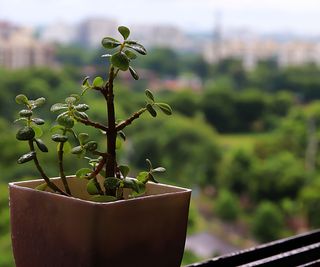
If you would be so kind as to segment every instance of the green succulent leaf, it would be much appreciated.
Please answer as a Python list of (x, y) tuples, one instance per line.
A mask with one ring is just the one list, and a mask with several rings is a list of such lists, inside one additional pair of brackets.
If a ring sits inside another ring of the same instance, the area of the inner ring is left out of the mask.
[(16, 96), (15, 99), (16, 103), (19, 104), (23, 104), (27, 105), (30, 103), (28, 103), (29, 101), (27, 97), (23, 94), (20, 94)]
[(129, 59), (126, 55), (126, 54), (121, 51), (115, 54), (111, 57), (111, 63), (117, 68), (118, 68), (123, 71), (127, 71), (129, 67)]
[(90, 141), (88, 142), (83, 146), (86, 150), (91, 151), (95, 151), (98, 147), (98, 145), (96, 141)]
[(40, 118), (33, 118), (32, 121), (34, 123), (37, 125), (42, 125), (46, 122), (42, 119)]
[(43, 133), (42, 129), (38, 126), (33, 124), (32, 126), (31, 126), (35, 133), (35, 137), (38, 138), (40, 138), (43, 134)]
[(138, 180), (133, 179), (129, 178), (124, 178), (126, 179), (122, 180), (123, 186), (124, 188), (128, 188), (131, 189), (138, 194), (143, 194), (145, 192), (145, 188), (144, 183)]
[(123, 131), (119, 131), (118, 134), (122, 139), (124, 141), (126, 141), (126, 136), (124, 132)]
[(90, 107), (86, 104), (79, 104), (73, 107), (78, 111), (83, 112), (88, 110), (89, 108)]
[(77, 147), (73, 147), (71, 150), (71, 153), (74, 154), (81, 154), (83, 151), (84, 150), (82, 146), (75, 146)]
[(25, 154), (20, 157), (17, 162), (18, 164), (22, 164), (30, 161), (34, 159), (36, 155), (36, 152), (35, 151), (31, 151), (31, 152)]
[(27, 117), (27, 118), (32, 116), (33, 114), (32, 110), (26, 109), (24, 109), (20, 111), (19, 114), (20, 117)]
[(137, 55), (133, 52), (129, 50), (125, 50), (124, 52), (130, 60), (133, 60), (137, 58)]
[(51, 138), (54, 142), (58, 142), (63, 143), (67, 141), (68, 140), (68, 136), (60, 134), (55, 134), (51, 136)]
[(156, 117), (157, 116), (157, 112), (156, 112), (151, 104), (147, 104), (146, 107), (148, 111), (151, 115), (152, 117)]
[(84, 145), (87, 140), (88, 140), (89, 136), (87, 133), (79, 133), (78, 135), (78, 139), (81, 145)]
[(139, 76), (135, 70), (130, 66), (129, 65), (129, 70), (131, 75), (135, 80), (139, 80)]
[(147, 53), (147, 52), (143, 45), (140, 44), (136, 42), (132, 41), (126, 41), (125, 47), (126, 46), (128, 48), (135, 50), (137, 52), (142, 55), (146, 55)]
[(87, 114), (84, 112), (80, 112), (76, 110), (75, 109), (73, 113), (74, 115), (75, 116), (82, 119), (87, 120), (89, 118)]
[(17, 135), (16, 133), (16, 138), (19, 140), (24, 141), (31, 140), (35, 137), (35, 133), (34, 129), (28, 126), (26, 126), (18, 130)]
[(117, 40), (113, 38), (110, 37), (106, 37), (102, 39), (102, 46), (108, 49), (112, 49), (117, 47), (122, 44)]
[(64, 130), (64, 127), (60, 125), (53, 125), (55, 126), (51, 127), (50, 132), (53, 133), (59, 131), (60, 131), (60, 132)]
[(48, 186), (47, 183), (43, 183), (35, 187), (36, 190), (41, 191), (45, 191), (46, 190)]
[(123, 142), (123, 140), (121, 138), (117, 137), (116, 140), (116, 148), (117, 150), (121, 149)]
[(123, 26), (119, 26), (118, 29), (119, 32), (123, 37), (125, 41), (129, 36), (130, 34), (130, 31), (127, 27)]
[(117, 199), (116, 197), (107, 195), (95, 195), (91, 197), (90, 200), (96, 202), (109, 202), (116, 201)]
[(48, 152), (48, 148), (47, 147), (41, 139), (35, 139), (35, 141), (39, 149), (43, 152)]
[(104, 83), (104, 82), (103, 78), (98, 76), (99, 77), (96, 77), (93, 81), (93, 86), (96, 87), (102, 87)]
[(104, 54), (100, 56), (103, 57), (109, 58), (113, 55), (109, 54)]
[(14, 120), (14, 124), (15, 123), (22, 121), (26, 122), (29, 120), (27, 118), (23, 117), (21, 118), (17, 118), (19, 119)]
[(55, 112), (68, 109), (68, 105), (63, 103), (57, 103), (53, 105), (52, 105), (50, 109), (51, 112)]
[(65, 101), (66, 104), (71, 105), (75, 104), (77, 102), (77, 98), (74, 96), (70, 96), (66, 98)]
[(152, 164), (150, 160), (148, 159), (146, 159), (146, 163), (148, 164), (149, 170), (152, 170), (153, 166), (152, 168)]
[(126, 178), (129, 173), (130, 169), (127, 165), (121, 165), (118, 167), (124, 179), (125, 178)]
[(30, 101), (33, 108), (38, 107), (39, 107), (45, 104), (46, 100), (44, 97), (41, 97), (35, 100), (31, 101)]
[(137, 176), (136, 179), (141, 182), (144, 183), (146, 183), (147, 182), (149, 178), (148, 179), (149, 173), (150, 172), (142, 171), (144, 172), (140, 172)]
[(94, 195), (99, 194), (99, 190), (97, 188), (95, 184), (94, 179), (92, 179), (88, 181), (87, 186), (87, 191), (90, 195)]
[(147, 97), (148, 98), (153, 102), (154, 102), (154, 97), (152, 92), (148, 89), (146, 89), (145, 92), (145, 94)]
[(151, 171), (157, 173), (162, 173), (166, 171), (166, 169), (162, 167), (158, 167), (154, 169)]
[(113, 177), (108, 177), (106, 178), (105, 178), (104, 182), (104, 186), (106, 189), (113, 190), (117, 188), (120, 184), (121, 180), (117, 178)]
[(164, 114), (168, 115), (172, 115), (172, 110), (170, 106), (171, 105), (169, 105), (165, 103), (155, 103), (160, 109)]
[(88, 174), (89, 174), (93, 171), (89, 168), (82, 168), (80, 169), (76, 172), (76, 176), (77, 178), (86, 179), (88, 178)]
[(67, 128), (72, 128), (74, 125), (74, 119), (66, 115), (62, 114), (60, 114), (57, 118), (57, 122), (62, 126), (63, 126)]
[(89, 88), (91, 87), (89, 82), (89, 78), (91, 77), (87, 76), (83, 79), (82, 84), (82, 86), (84, 89)]
[(148, 178), (148, 182), (149, 180), (155, 183), (159, 183), (155, 178), (153, 174), (151, 173), (149, 173)]

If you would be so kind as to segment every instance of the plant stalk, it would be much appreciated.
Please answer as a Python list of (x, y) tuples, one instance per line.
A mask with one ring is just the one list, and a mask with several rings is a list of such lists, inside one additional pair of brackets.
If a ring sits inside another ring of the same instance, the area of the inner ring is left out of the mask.
[[(59, 143), (58, 154), (59, 168), (60, 176), (67, 194), (71, 195), (71, 192), (65, 175), (64, 170), (63, 162), (63, 158), (64, 150), (63, 152), (64, 142), (61, 142)], [(65, 135), (66, 131), (65, 129), (63, 132), (63, 135)]]
[[(57, 186), (52, 182), (51, 183), (50, 179), (45, 173), (40, 165), (39, 161), (38, 160), (36, 153), (35, 156), (33, 160), (38, 170), (42, 177), (45, 181), (50, 189), (51, 189), (55, 192), (58, 192), (63, 195), (68, 196), (70, 195), (68, 194), (63, 191)], [(34, 147), (33, 140), (29, 140), (29, 146), (31, 151), (35, 151)]]

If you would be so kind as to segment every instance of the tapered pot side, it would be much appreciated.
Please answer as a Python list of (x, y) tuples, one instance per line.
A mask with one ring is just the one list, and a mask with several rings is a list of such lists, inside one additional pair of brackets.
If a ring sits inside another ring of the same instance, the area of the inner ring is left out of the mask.
[[(145, 197), (106, 203), (98, 203), (64, 196), (47, 192), (38, 191), (33, 188), (42, 183), (43, 180), (10, 183), (10, 205), (12, 236), (12, 243), (16, 267), (34, 267), (55, 266), (111, 267), (179, 267), (184, 249), (187, 225), (188, 213), (191, 190), (167, 185), (148, 183)], [(76, 178), (68, 177), (71, 190), (76, 197), (88, 198), (86, 191), (86, 182)], [(61, 187), (61, 179), (52, 179), (57, 185)]]

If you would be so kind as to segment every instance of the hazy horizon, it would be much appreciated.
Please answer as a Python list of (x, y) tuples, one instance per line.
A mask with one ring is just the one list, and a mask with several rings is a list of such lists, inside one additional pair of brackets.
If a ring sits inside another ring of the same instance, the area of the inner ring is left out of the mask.
[(37, 0), (26, 0), (22, 2), (19, 0), (12, 0), (8, 1), (0, 0), (0, 20), (7, 20), (21, 25), (36, 26), (45, 26), (58, 21), (62, 21), (74, 24), (84, 19), (97, 16), (115, 19), (121, 24), (129, 25), (142, 23), (175, 25), (185, 31), (190, 32), (206, 32), (211, 31), (215, 24), (217, 19), (217, 14), (220, 14), (220, 24), (226, 28), (244, 28), (263, 33), (280, 33), (285, 32), (306, 35), (320, 35), (320, 2), (313, 0), (297, 0), (293, 1), (287, 0), (270, 0), (266, 2), (247, 0), (238, 1), (234, 0), (215, 1), (207, 0), (200, 0), (196, 1), (188, 0), (155, 0), (151, 1), (143, 0), (127, 1), (115, 2), (99, 0), (93, 0), (89, 2), (81, 0), (49, 0), (45, 1)]

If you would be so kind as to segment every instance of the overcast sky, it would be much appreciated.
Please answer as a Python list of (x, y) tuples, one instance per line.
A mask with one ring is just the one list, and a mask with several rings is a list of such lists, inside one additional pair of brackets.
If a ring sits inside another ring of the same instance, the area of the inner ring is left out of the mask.
[(146, 23), (152, 23), (173, 24), (189, 31), (207, 31), (212, 29), (215, 19), (215, 14), (220, 13), (223, 26), (237, 28), (241, 28), (245, 27), (262, 32), (283, 32), (288, 31), (292, 32), (309, 34), (320, 35), (320, 0), (203, 0), (85, 0), (0, 0), (0, 20), (10, 20), (21, 24), (36, 25), (46, 25), (58, 20), (74, 23), (79, 21), (84, 18), (96, 16), (104, 16), (114, 18), (118, 20), (119, 24)]

